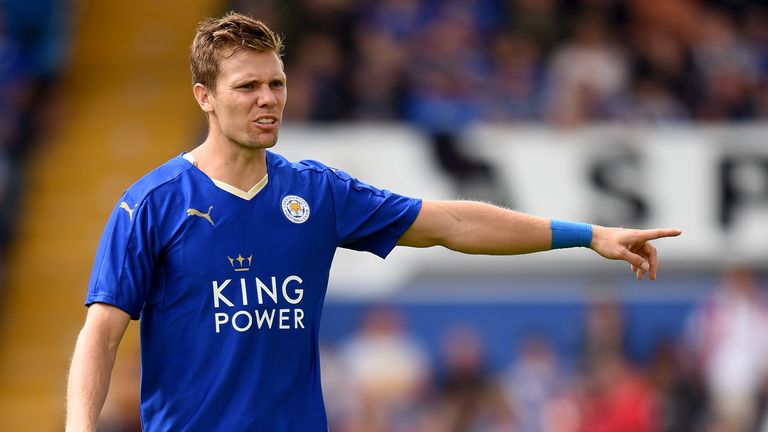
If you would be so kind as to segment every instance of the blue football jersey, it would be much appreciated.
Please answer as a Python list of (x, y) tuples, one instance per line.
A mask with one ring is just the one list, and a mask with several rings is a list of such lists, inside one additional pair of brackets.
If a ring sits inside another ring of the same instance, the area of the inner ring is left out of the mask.
[(181, 154), (148, 174), (124, 192), (108, 221), (97, 252), (85, 304), (100, 302), (114, 305), (141, 321), (141, 412), (144, 431), (327, 431), (327, 421), (321, 392), (318, 332), (331, 264), (337, 246), (369, 252), (384, 258), (416, 218), (422, 202), (370, 186), (313, 160), (294, 163), (267, 151), (267, 177), (248, 194), (237, 193), (207, 176)]

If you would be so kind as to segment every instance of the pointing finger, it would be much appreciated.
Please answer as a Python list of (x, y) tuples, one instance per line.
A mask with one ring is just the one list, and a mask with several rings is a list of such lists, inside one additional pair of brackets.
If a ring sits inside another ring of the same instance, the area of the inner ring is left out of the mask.
[(682, 231), (678, 229), (651, 229), (647, 230), (643, 230), (639, 232), (639, 236), (642, 241), (647, 241), (661, 238), (672, 237), (678, 236), (682, 234)]

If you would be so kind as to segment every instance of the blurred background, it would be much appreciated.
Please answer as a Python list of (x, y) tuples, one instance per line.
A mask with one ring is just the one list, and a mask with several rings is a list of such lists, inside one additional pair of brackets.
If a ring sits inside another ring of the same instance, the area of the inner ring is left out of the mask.
[[(198, 20), (233, 8), (262, 19), (285, 36), (289, 97), (277, 152), (293, 159), (315, 158), (375, 185), (403, 194), (433, 199), (477, 198), (546, 217), (631, 227), (675, 227), (685, 230), (682, 238), (659, 241), (661, 272), (658, 282), (636, 282), (625, 264), (604, 261), (587, 250), (566, 250), (521, 257), (466, 257), (440, 250), (397, 250), (386, 260), (341, 250), (335, 262), (322, 323), (323, 384), (331, 431), (585, 431), (768, 431), (768, 303), (765, 298), (768, 240), (768, 7), (759, 0), (170, 0), (166, 1), (0, 0), (0, 420), (8, 431), (61, 431), (66, 373), (74, 342), (87, 310), (82, 306), (95, 249), (106, 218), (123, 190), (148, 170), (203, 141), (206, 127), (191, 95), (187, 53)], [(100, 431), (138, 431), (138, 323), (132, 323), (120, 350)]]

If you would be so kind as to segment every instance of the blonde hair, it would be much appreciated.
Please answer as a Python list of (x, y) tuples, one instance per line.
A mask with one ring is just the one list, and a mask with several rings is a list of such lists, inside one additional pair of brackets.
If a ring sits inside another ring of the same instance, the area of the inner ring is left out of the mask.
[(284, 48), (282, 38), (274, 32), (264, 23), (249, 16), (234, 12), (229, 12), (220, 18), (206, 18), (198, 24), (196, 34), (191, 46), (190, 63), (193, 84), (200, 83), (211, 91), (215, 91), (215, 86), (220, 70), (221, 60), (225, 57), (229, 57), (239, 50), (244, 49), (260, 52), (274, 51), (280, 57)]

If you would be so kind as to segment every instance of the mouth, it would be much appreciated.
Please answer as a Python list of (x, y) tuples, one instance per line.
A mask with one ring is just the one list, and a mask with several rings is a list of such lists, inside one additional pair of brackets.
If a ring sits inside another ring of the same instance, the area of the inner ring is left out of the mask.
[(266, 130), (271, 130), (277, 128), (279, 121), (278, 117), (274, 115), (264, 114), (266, 115), (259, 115), (253, 122), (258, 128)]

